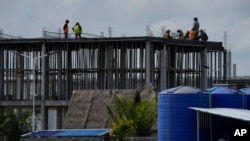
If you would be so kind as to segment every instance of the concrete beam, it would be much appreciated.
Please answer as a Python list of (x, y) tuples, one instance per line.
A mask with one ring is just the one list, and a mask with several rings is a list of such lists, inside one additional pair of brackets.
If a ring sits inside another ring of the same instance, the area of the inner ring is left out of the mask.
[[(17, 100), (19, 101), (15, 100), (16, 101), (10, 100), (3, 100), (5, 101), (1, 101), (0, 106), (11, 107), (15, 107), (19, 106), (20, 108), (20, 106), (25, 107), (31, 107), (32, 105), (32, 100)], [(45, 100), (44, 106), (49, 107), (60, 107), (64, 106), (65, 107), (69, 106), (70, 101), (68, 100)], [(35, 105), (38, 106), (40, 106), (42, 102), (42, 100), (36, 100), (36, 101)]]

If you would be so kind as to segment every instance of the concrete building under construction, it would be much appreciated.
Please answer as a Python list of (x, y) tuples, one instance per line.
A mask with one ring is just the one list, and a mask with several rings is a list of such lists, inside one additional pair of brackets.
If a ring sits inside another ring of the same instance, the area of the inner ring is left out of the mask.
[[(64, 115), (66, 113), (73, 90), (97, 90), (120, 89), (141, 89), (146, 83), (150, 83), (159, 90), (161, 90), (181, 85), (186, 85), (204, 89), (209, 87), (218, 80), (227, 80), (227, 50), (224, 49), (221, 42), (206, 42), (186, 40), (168, 39), (164, 39), (160, 37), (152, 37), (148, 36), (142, 37), (90, 37), (86, 34), (84, 38), (77, 40), (73, 38), (65, 39), (52, 33), (45, 31), (43, 38), (27, 39), (15, 38), (7, 36), (1, 32), (0, 37), (0, 107), (7, 108), (13, 107), (18, 108), (23, 107), (32, 109), (33, 103), (36, 109), (41, 115), (41, 129), (48, 129), (48, 109), (56, 109), (57, 113), (57, 128), (61, 128)], [(32, 101), (34, 96), (36, 100), (35, 104)]]

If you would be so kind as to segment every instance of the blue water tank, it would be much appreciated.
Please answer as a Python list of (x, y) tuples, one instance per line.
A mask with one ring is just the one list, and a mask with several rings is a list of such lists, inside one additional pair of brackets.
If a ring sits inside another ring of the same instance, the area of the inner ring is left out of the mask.
[[(225, 87), (213, 87), (207, 90), (210, 94), (211, 106), (213, 108), (244, 108), (243, 95), (236, 91)], [(221, 116), (212, 116), (212, 127), (214, 127), (212, 131), (213, 139), (211, 140), (218, 140), (221, 136), (225, 135), (229, 135), (229, 129), (228, 120)]]
[(244, 106), (243, 95), (236, 91), (228, 88), (222, 87), (213, 87), (209, 89), (208, 90), (208, 91), (211, 95), (211, 107), (214, 108), (244, 108)]
[(250, 109), (250, 87), (246, 87), (248, 88), (243, 88), (239, 90), (243, 95), (244, 93), (243, 97), (244, 95), (244, 101), (246, 109)]
[(197, 120), (196, 111), (190, 109), (187, 107), (208, 107), (209, 102), (208, 101), (208, 95), (201, 92), (201, 90), (197, 89), (187, 86), (180, 86), (178, 87), (177, 87), (165, 90), (158, 93), (158, 141), (181, 141), (185, 140), (192, 141), (197, 140)]

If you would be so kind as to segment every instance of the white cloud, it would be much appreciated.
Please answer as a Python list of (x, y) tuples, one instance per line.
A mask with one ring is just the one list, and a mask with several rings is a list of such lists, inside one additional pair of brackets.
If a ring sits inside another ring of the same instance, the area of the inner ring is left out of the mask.
[(105, 35), (107, 35), (109, 25), (113, 30), (113, 36), (121, 36), (121, 34), (126, 34), (126, 36), (142, 36), (146, 35), (146, 25), (150, 24), (153, 32), (155, 36), (161, 36), (161, 29), (163, 25), (174, 32), (179, 28), (185, 31), (190, 29), (192, 25), (194, 16), (198, 17), (200, 22), (201, 28), (206, 29), (210, 40), (223, 42), (223, 32), (227, 30), (228, 36), (228, 46), (232, 51), (233, 56), (232, 60), (239, 65), (238, 72), (246, 74), (246, 72), (241, 70), (247, 70), (244, 66), (244, 61), (250, 59), (248, 54), (250, 51), (250, 36), (249, 32), (250, 26), (250, 14), (249, 10), (250, 1), (248, 0), (233, 1), (223, 0), (188, 0), (125, 0), (54, 0), (1, 0), (0, 11), (0, 29), (3, 29), (5, 33), (17, 36), (30, 37), (38, 37), (42, 36), (42, 27), (46, 27), (47, 30), (54, 31), (62, 27), (66, 19), (70, 20), (70, 26), (74, 26), (75, 22), (79, 22), (83, 27), (84, 32), (86, 32), (99, 35), (101, 31), (105, 32)]

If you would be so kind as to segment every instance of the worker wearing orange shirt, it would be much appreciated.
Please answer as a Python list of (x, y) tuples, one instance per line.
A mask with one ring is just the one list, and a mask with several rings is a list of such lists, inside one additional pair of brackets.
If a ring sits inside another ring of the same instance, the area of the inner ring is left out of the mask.
[(196, 32), (194, 28), (193, 28), (190, 30), (189, 37), (190, 40), (195, 40), (196, 38)]
[(66, 20), (63, 28), (64, 34), (65, 35), (65, 39), (69, 38), (68, 37), (68, 26), (69, 20)]

